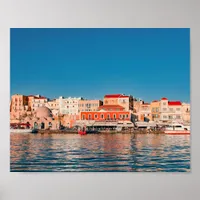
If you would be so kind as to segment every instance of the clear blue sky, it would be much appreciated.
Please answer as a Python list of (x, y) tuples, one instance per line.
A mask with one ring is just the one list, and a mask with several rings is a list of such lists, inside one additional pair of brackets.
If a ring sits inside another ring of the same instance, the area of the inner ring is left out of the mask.
[(32, 94), (40, 94), (52, 98), (56, 98), (60, 96), (84, 97), (94, 99), (102, 99), (105, 94), (120, 93), (130, 94), (146, 101), (156, 100), (162, 97), (167, 97), (171, 100), (180, 100), (186, 102), (190, 102), (190, 29), (154, 29), (150, 28), (140, 29), (135, 28), (131, 29), (109, 29), (11, 29), (11, 55), (10, 59), (11, 63), (11, 95), (18, 93), (27, 95)]

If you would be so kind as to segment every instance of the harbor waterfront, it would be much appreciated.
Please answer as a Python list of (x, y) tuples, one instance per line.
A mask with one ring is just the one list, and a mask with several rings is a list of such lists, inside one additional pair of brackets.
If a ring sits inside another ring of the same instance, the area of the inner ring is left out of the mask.
[(119, 133), (115, 134), (94, 134), (83, 136), (76, 134), (48, 134), (14, 133), (10, 135), (10, 171), (13, 172), (190, 172), (190, 135), (175, 135), (153, 134), (123, 134)]
[(191, 127), (190, 82), (190, 44), (189, 40), (190, 34), (189, 29), (80, 29), (73, 29), (11, 29), (11, 56), (10, 119), (10, 172), (17, 172), (107, 172), (190, 172), (190, 143)]

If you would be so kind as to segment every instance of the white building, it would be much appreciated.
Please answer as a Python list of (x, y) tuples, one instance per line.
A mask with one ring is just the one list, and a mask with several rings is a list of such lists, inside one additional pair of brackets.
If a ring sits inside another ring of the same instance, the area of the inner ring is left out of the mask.
[(165, 122), (174, 122), (172, 121), (181, 122), (182, 120), (182, 103), (179, 101), (168, 101), (168, 99), (166, 98), (162, 98), (160, 102), (160, 121)]
[(34, 97), (31, 99), (31, 103), (32, 107), (31, 105), (33, 111), (35, 111), (40, 107), (46, 106), (44, 105), (47, 103), (48, 99), (45, 97), (38, 95), (34, 95), (36, 96), (32, 95), (28, 96), (30, 97)]
[(49, 101), (44, 105), (51, 110), (54, 116), (55, 114), (57, 116), (59, 113), (59, 99), (54, 99)]
[(182, 103), (182, 118), (184, 122), (186, 122), (190, 123), (190, 104), (186, 103)]
[(82, 97), (74, 98), (71, 97), (65, 98), (61, 96), (60, 98), (59, 96), (59, 110), (60, 114), (78, 115), (79, 106), (77, 105), (79, 105), (79, 101), (83, 99)]

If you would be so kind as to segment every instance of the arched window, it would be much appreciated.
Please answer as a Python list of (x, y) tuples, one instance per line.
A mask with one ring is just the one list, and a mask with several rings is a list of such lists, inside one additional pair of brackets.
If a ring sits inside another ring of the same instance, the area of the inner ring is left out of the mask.
[(44, 129), (45, 127), (45, 125), (43, 121), (41, 124), (41, 129)]
[(104, 115), (102, 113), (101, 115), (101, 119), (104, 119)]
[(52, 126), (52, 123), (50, 121), (49, 123), (49, 128), (53, 127)]
[(92, 118), (90, 113), (88, 117), (90, 121)]

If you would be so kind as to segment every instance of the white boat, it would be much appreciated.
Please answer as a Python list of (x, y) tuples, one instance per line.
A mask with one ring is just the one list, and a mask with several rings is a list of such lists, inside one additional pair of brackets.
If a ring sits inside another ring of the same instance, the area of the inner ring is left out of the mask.
[(10, 129), (10, 133), (31, 133), (34, 131), (31, 129)]
[(171, 124), (167, 126), (166, 127), (164, 131), (164, 133), (169, 134), (173, 134), (171, 135), (175, 134), (179, 134), (182, 135), (186, 134), (186, 135), (190, 134), (190, 126), (186, 126), (182, 124), (176, 123), (172, 123), (174, 124)]
[(30, 124), (28, 123), (14, 123), (10, 124), (10, 133), (37, 133), (38, 131), (36, 129), (32, 128), (30, 128)]

